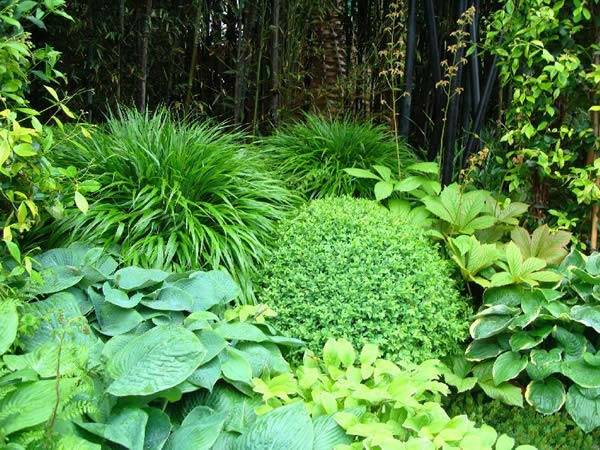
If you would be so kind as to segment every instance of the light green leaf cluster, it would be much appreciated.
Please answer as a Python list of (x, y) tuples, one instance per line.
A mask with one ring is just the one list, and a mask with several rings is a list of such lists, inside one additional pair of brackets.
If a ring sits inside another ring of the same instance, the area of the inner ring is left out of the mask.
[[(440, 404), (441, 396), (449, 393), (449, 388), (442, 380), (442, 376), (451, 375), (449, 369), (436, 360), (429, 360), (419, 364), (396, 364), (382, 358), (377, 346), (370, 344), (365, 345), (360, 353), (356, 352), (348, 340), (331, 340), (324, 345), (322, 360), (310, 352), (305, 355), (304, 363), (297, 371), (297, 380), (288, 374), (286, 382), (255, 380), (255, 391), (262, 394), (265, 404), (261, 411), (270, 411), (262, 418), (266, 419), (289, 408), (307, 409), (315, 425), (317, 420), (330, 421), (332, 429), (342, 429), (351, 440), (347, 442), (337, 441), (337, 446), (317, 447), (317, 428), (313, 427), (315, 446), (310, 443), (312, 435), (308, 420), (304, 435), (298, 441), (307, 444), (302, 449), (333, 448), (339, 450), (362, 449), (386, 450), (429, 449), (456, 448), (478, 450), (488, 449), (509, 450), (514, 448), (514, 440), (506, 435), (500, 435), (492, 428), (486, 425), (478, 427), (464, 415), (450, 417)], [(524, 444), (516, 448), (520, 450), (535, 449)]]

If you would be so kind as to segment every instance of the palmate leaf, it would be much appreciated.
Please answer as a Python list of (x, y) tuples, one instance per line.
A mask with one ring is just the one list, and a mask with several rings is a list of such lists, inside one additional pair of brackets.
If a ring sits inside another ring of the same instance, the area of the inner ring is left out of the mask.
[(179, 326), (158, 326), (130, 340), (108, 360), (106, 367), (108, 375), (114, 380), (107, 388), (108, 392), (116, 396), (141, 395), (150, 395), (171, 388), (185, 381), (201, 363), (205, 355), (206, 351), (200, 341), (191, 331)]
[(511, 241), (505, 247), (505, 255), (506, 263), (498, 263), (505, 270), (492, 275), (491, 282), (491, 286), (504, 286), (512, 284), (526, 283), (532, 286), (537, 286), (541, 282), (556, 282), (562, 279), (559, 273), (548, 270), (543, 270), (547, 264), (542, 259), (531, 257), (524, 259), (519, 249), (515, 243)]
[(511, 231), (511, 239), (519, 248), (522, 254), (525, 258), (534, 257), (544, 260), (549, 265), (557, 265), (564, 259), (567, 254), (566, 245), (570, 242), (571, 234), (565, 231), (560, 231), (552, 232), (547, 225), (539, 226), (531, 235), (525, 228), (518, 227)]
[(496, 221), (495, 217), (488, 215), (480, 215), (484, 209), (486, 199), (488, 194), (483, 191), (477, 191), (463, 192), (458, 184), (454, 183), (445, 188), (438, 196), (431, 196), (423, 198), (423, 202), (428, 210), (444, 222), (443, 229), (446, 235), (467, 234), (473, 234), (475, 231), (493, 226)]

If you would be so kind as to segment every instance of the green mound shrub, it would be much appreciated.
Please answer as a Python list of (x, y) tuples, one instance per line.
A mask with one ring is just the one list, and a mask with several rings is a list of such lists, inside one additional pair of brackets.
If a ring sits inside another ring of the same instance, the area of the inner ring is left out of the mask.
[(61, 246), (77, 240), (103, 245), (120, 244), (125, 262), (138, 266), (189, 270), (194, 268), (211, 269), (224, 267), (240, 280), (263, 258), (272, 236), (275, 222), (284, 216), (293, 197), (281, 182), (271, 176), (258, 155), (243, 146), (243, 134), (227, 132), (221, 127), (210, 124), (179, 121), (163, 109), (149, 116), (129, 109), (112, 118), (89, 138), (81, 138), (59, 148), (54, 155), (54, 160), (66, 166), (74, 166), (82, 171), (84, 182), (97, 181), (103, 187), (89, 196), (90, 204), (87, 214), (66, 214), (64, 218), (46, 227), (41, 233), (46, 245)]
[(344, 197), (315, 200), (309, 203), (294, 218), (281, 222), (273, 255), (260, 273), (256, 287), (258, 300), (269, 305), (279, 313), (274, 323), (282, 329), (305, 341), (311, 350), (318, 351), (329, 337), (347, 337), (357, 347), (368, 341), (378, 344), (387, 358), (419, 361), (461, 351), (459, 345), (466, 336), (470, 307), (468, 301), (460, 295), (452, 276), (450, 264), (441, 258), (436, 247), (418, 229), (404, 224), (387, 210), (372, 201)]
[(397, 170), (399, 159), (401, 168), (407, 165), (415, 159), (405, 142), (400, 142), (397, 149), (394, 137), (386, 127), (366, 122), (356, 123), (346, 119), (331, 120), (307, 114), (305, 121), (284, 126), (261, 142), (264, 152), (271, 161), (275, 169), (286, 181), (289, 187), (298, 191), (308, 198), (318, 198), (328, 196), (351, 195), (370, 196), (373, 184), (368, 180), (352, 178), (343, 169), (354, 167), (371, 167), (375, 165), (382, 165)]
[(468, 393), (447, 398), (446, 403), (446, 409), (450, 415), (457, 414), (465, 414), (478, 425), (485, 423), (493, 427), (500, 433), (508, 433), (514, 438), (517, 444), (529, 444), (535, 446), (540, 450), (595, 450), (600, 448), (600, 432), (596, 431), (587, 434), (577, 426), (565, 411), (546, 416), (537, 412), (531, 407), (527, 406), (523, 408), (507, 405), (499, 401), (491, 400), (482, 393), (474, 394)]

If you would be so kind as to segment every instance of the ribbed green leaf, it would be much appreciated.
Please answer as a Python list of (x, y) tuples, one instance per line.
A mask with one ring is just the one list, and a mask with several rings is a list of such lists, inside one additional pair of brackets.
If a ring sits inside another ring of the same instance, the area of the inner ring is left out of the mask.
[(114, 396), (140, 395), (150, 395), (178, 385), (187, 379), (201, 363), (206, 351), (194, 333), (180, 326), (158, 326), (132, 339), (109, 359), (106, 366), (109, 376), (114, 380), (106, 390)]

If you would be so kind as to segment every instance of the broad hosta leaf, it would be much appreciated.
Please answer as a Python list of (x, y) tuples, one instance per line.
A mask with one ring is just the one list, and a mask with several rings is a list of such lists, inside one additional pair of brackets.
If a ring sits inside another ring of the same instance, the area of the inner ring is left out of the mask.
[(126, 333), (132, 330), (142, 322), (143, 318), (140, 313), (133, 309), (122, 308), (106, 301), (101, 295), (96, 292), (90, 287), (87, 292), (90, 300), (93, 305), (100, 332), (108, 336), (114, 336)]
[(564, 351), (563, 360), (568, 361), (579, 360), (583, 355), (587, 348), (587, 343), (586, 338), (582, 335), (577, 333), (573, 333), (559, 326), (552, 331), (553, 337), (557, 340)]
[(110, 287), (112, 286), (107, 282), (105, 282), (102, 288), (103, 294), (106, 301), (115, 305), (122, 308), (134, 308), (139, 303), (143, 296), (142, 294), (136, 294), (130, 297), (127, 293), (121, 290)]
[(352, 441), (351, 437), (347, 435), (343, 428), (342, 429), (331, 416), (321, 416), (313, 419), (314, 435), (313, 450), (333, 450), (338, 445), (350, 445)]
[(510, 341), (509, 340), (512, 351), (518, 351), (531, 349), (535, 347), (541, 343), (547, 335), (551, 333), (551, 328), (549, 327), (546, 334), (540, 333), (535, 334), (531, 332), (521, 331), (517, 332), (511, 336)]
[(509, 405), (523, 407), (523, 399), (520, 387), (511, 384), (507, 382), (501, 384), (497, 386), (492, 382), (479, 382), (479, 385), (486, 394), (490, 397), (501, 401)]
[(499, 334), (507, 328), (513, 319), (513, 316), (509, 315), (488, 315), (477, 319), (470, 325), (470, 334), (473, 339), (484, 339)]
[(240, 433), (246, 430), (250, 423), (254, 422), (256, 417), (255, 408), (262, 404), (261, 399), (255, 396), (251, 397), (245, 395), (223, 383), (218, 383), (210, 394), (200, 396), (199, 400), (204, 404), (216, 411), (226, 414), (225, 425), (225, 430)]
[(572, 319), (594, 329), (596, 333), (600, 333), (600, 306), (577, 305), (571, 308), (570, 315)]
[(485, 339), (479, 339), (470, 343), (466, 350), (465, 355), (468, 360), (473, 361), (480, 361), (495, 357), (506, 350), (499, 343), (496, 337)]
[(506, 381), (508, 381), (516, 377), (527, 365), (527, 356), (516, 352), (510, 351), (504, 353), (497, 357), (494, 363), (492, 372), (494, 383), (498, 385)]
[(204, 360), (203, 358), (203, 363), (208, 362), (219, 354), (228, 345), (226, 340), (215, 332), (211, 330), (203, 330), (196, 333), (206, 350), (206, 354)]
[(40, 272), (43, 281), (42, 284), (34, 288), (37, 294), (49, 294), (63, 291), (78, 284), (83, 279), (84, 275), (78, 268), (67, 266), (58, 266), (54, 267), (51, 267)]
[(268, 337), (256, 326), (246, 322), (222, 322), (215, 327), (214, 332), (226, 339), (231, 340), (261, 342), (268, 340)]
[(5, 300), (0, 301), (0, 356), (10, 349), (16, 337), (19, 318), (17, 313), (16, 304)]
[(237, 345), (236, 348), (243, 353), (250, 364), (253, 377), (261, 377), (267, 370), (271, 375), (275, 375), (289, 371), (289, 366), (281, 354), (281, 352), (275, 344), (267, 343), (260, 343), (244, 342)]
[(251, 384), (252, 374), (252, 369), (248, 360), (244, 354), (235, 348), (227, 347), (224, 353), (221, 365), (221, 369), (224, 376), (230, 380), (235, 381), (239, 381), (247, 384)]
[(149, 416), (144, 410), (137, 408), (124, 408), (116, 413), (112, 413), (108, 419), (108, 423), (91, 423), (77, 422), (79, 426), (89, 432), (131, 450), (144, 450), (145, 432)]
[(558, 379), (551, 377), (544, 380), (537, 380), (530, 382), (526, 389), (525, 396), (527, 402), (535, 408), (539, 412), (546, 415), (552, 414), (560, 410), (565, 402), (566, 398), (566, 393), (563, 385)]
[(519, 307), (523, 298), (527, 295), (531, 295), (532, 290), (523, 287), (515, 286), (509, 286), (507, 287), (496, 287), (488, 289), (484, 292), (483, 301), (484, 305), (506, 305), (512, 307)]
[(160, 450), (162, 449), (170, 434), (171, 430), (171, 423), (168, 415), (159, 409), (155, 408), (147, 408), (144, 410), (148, 415), (148, 420), (146, 426), (144, 444), (144, 450)]
[(106, 390), (114, 396), (140, 395), (150, 395), (178, 385), (187, 379), (196, 369), (203, 359), (206, 351), (201, 343), (194, 333), (180, 326), (158, 326), (132, 339), (107, 362), (107, 373), (114, 380)]
[(561, 372), (573, 381), (578, 385), (585, 388), (600, 388), (600, 370), (595, 366), (589, 364), (582, 359), (578, 360), (564, 361), (561, 367)]
[(598, 390), (583, 389), (573, 384), (568, 391), (566, 402), (566, 409), (576, 423), (584, 432), (588, 433), (600, 426), (600, 394)]
[(219, 358), (213, 358), (208, 362), (201, 366), (192, 373), (188, 379), (189, 382), (211, 391), (216, 383), (221, 378), (221, 364)]
[(312, 450), (314, 439), (314, 428), (311, 420), (302, 402), (297, 402), (292, 404), (275, 409), (257, 419), (241, 437), (238, 443), (238, 449), (275, 449), (298, 450)]
[(143, 305), (156, 310), (177, 311), (192, 311), (194, 300), (191, 294), (180, 288), (175, 286), (165, 286), (154, 293), (156, 298), (147, 298), (142, 301)]
[(165, 446), (165, 450), (210, 450), (222, 431), (225, 419), (224, 414), (217, 413), (210, 416), (206, 416), (201, 420), (191, 422), (183, 425), (170, 436)]
[[(5, 435), (37, 425), (47, 421), (50, 417), (57, 401), (56, 386), (56, 380), (42, 380), (34, 382), (19, 384), (16, 390), (13, 391), (0, 400), (0, 410), (2, 413), (0, 420), (0, 427)], [(63, 378), (61, 381), (61, 399), (67, 398), (75, 387), (77, 381), (69, 378)]]
[(156, 269), (145, 269), (137, 267), (127, 267), (117, 271), (114, 275), (114, 278), (119, 288), (126, 290), (142, 289), (143, 288), (155, 285), (164, 281), (168, 277), (169, 273)]
[(534, 380), (542, 380), (554, 373), (559, 373), (561, 369), (562, 355), (561, 349), (555, 348), (550, 351), (536, 349), (531, 351), (530, 356), (530, 361), (527, 367), (527, 372), (530, 378)]

